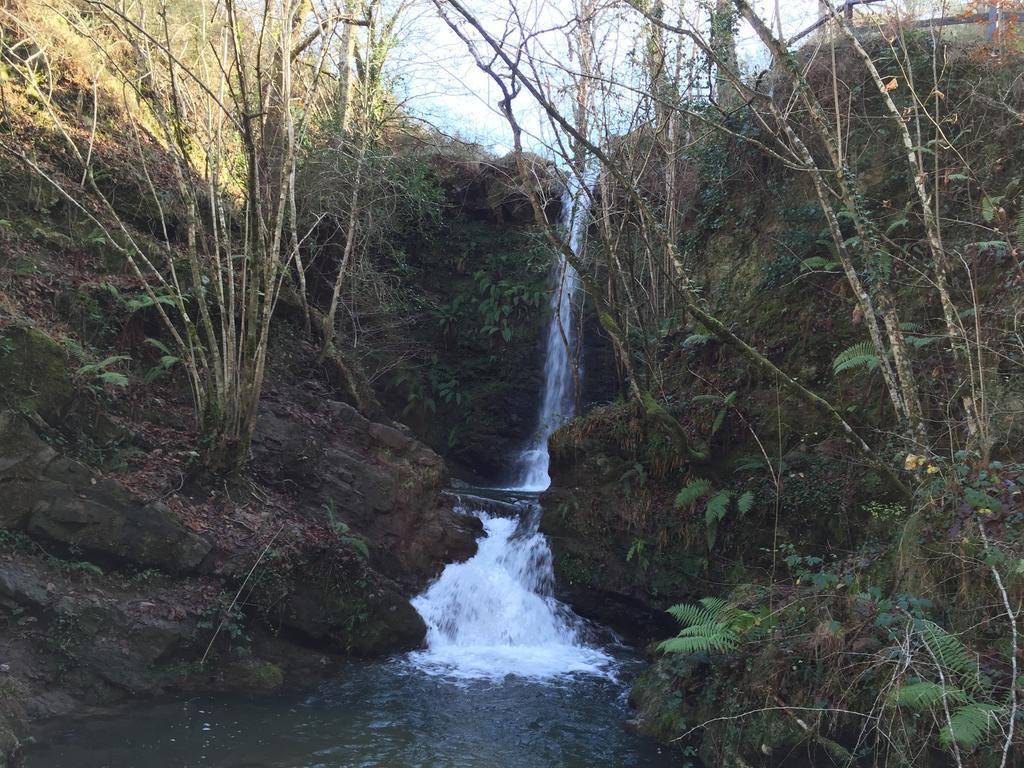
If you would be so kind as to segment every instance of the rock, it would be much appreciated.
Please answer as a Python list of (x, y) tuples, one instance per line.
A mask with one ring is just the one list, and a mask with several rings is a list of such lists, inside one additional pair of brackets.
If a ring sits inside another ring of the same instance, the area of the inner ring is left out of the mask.
[[(422, 645), (426, 632), (425, 623), (394, 583), (372, 572), (364, 563), (343, 559), (335, 552), (325, 551), (317, 555), (305, 555), (301, 566), (291, 578), (284, 597), (274, 600), (275, 618), (290, 629), (333, 651), (360, 656), (383, 655), (416, 648)], [(253, 599), (258, 603), (262, 597), (254, 595)]]
[(86, 498), (69, 496), (62, 493), (37, 501), (30, 515), (26, 530), (32, 536), (42, 536), (80, 548), (84, 551), (148, 567), (154, 567), (173, 572), (195, 571), (211, 548), (210, 543), (181, 526), (166, 507), (158, 503), (142, 506), (122, 492), (111, 493), (109, 486), (105, 491)]
[(44, 608), (52, 601), (44, 581), (39, 574), (30, 569), (15, 563), (4, 563), (0, 571), (0, 595), (14, 601), (18, 605), (35, 608)]
[(281, 687), (284, 682), (284, 671), (278, 666), (270, 662), (254, 658), (250, 658), (227, 664), (221, 670), (224, 678), (232, 688), (257, 691), (270, 691)]
[(412, 438), (394, 428), (378, 423), (372, 423), (368, 430), (368, 434), (378, 442), (396, 451), (406, 451), (414, 442)]
[(23, 416), (7, 411), (0, 414), (0, 479), (5, 491), (4, 503), (0, 508), (0, 526), (21, 529), (32, 535), (43, 537), (110, 559), (178, 572), (194, 570), (210, 550), (210, 543), (184, 528), (161, 503), (142, 504), (114, 481), (97, 479), (85, 465), (61, 456), (43, 442)]
[(318, 433), (303, 425), (300, 429), (286, 407), (266, 397), (253, 442), (253, 468), (264, 482), (296, 497), (296, 506), (306, 508), (310, 517), (326, 525), (329, 515), (365, 538), (371, 549), (371, 566), (410, 592), (419, 590), (449, 562), (464, 559), (475, 552), (477, 528), (452, 511), (451, 502), (439, 499), (447, 478), (444, 463), (436, 453), (393, 426), (371, 422), (346, 403), (329, 400), (323, 407), (331, 416), (330, 428)]
[(69, 354), (63, 346), (40, 330), (22, 326), (7, 328), (0, 337), (0, 405), (26, 412), (35, 412), (53, 426), (59, 423), (72, 403), (76, 390), (69, 366)]

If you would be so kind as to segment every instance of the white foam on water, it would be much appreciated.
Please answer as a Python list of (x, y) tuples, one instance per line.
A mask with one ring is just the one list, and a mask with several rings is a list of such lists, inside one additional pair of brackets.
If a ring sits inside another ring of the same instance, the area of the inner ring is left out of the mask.
[(424, 672), (456, 678), (500, 680), (510, 675), (540, 680), (575, 673), (611, 675), (612, 656), (586, 642), (587, 625), (553, 595), (552, 553), (543, 535), (538, 532), (539, 510), (532, 505), (521, 518), (494, 517), (482, 512), (476, 513), (484, 523), (486, 536), (480, 540), (477, 554), (469, 560), (447, 566), (439, 578), (412, 603), (428, 625), (427, 650), (409, 655), (413, 664)]

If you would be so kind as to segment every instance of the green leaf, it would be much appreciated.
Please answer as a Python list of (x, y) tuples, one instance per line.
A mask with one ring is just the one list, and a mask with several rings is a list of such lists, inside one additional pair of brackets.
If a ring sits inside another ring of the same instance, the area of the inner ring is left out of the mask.
[(145, 339), (145, 343), (149, 344), (165, 355), (170, 355), (172, 354), (169, 348), (163, 343), (157, 339), (148, 337)]
[(724, 490), (719, 492), (708, 501), (705, 511), (705, 520), (708, 525), (716, 524), (724, 518), (728, 511), (729, 503), (733, 496), (733, 491)]
[(906, 218), (899, 218), (890, 223), (886, 230), (886, 235), (889, 235), (897, 229), (906, 226), (910, 221)]
[(879, 358), (877, 352), (871, 342), (860, 342), (842, 351), (833, 362), (833, 372), (837, 375), (843, 372), (861, 367), (872, 370), (879, 366)]
[(712, 337), (707, 334), (695, 333), (688, 336), (682, 343), (682, 347), (687, 349), (703, 345), (712, 340)]
[(127, 387), (129, 383), (129, 379), (124, 374), (113, 371), (106, 371), (96, 376), (102, 383), (120, 387)]
[(711, 487), (711, 483), (708, 480), (700, 478), (693, 478), (677, 495), (673, 504), (677, 508), (689, 506), (707, 494)]
[(837, 266), (835, 262), (820, 256), (815, 256), (803, 260), (800, 265), (801, 272), (806, 272), (818, 270), (832, 271)]
[(740, 496), (737, 500), (737, 510), (740, 515), (745, 515), (753, 506), (755, 499), (755, 495), (753, 491), (747, 491)]
[(952, 714), (947, 725), (940, 733), (940, 743), (945, 747), (951, 746), (953, 742), (969, 750), (975, 749), (982, 741), (987, 734), (996, 724), (996, 714), (1000, 711), (999, 707), (989, 704), (973, 702), (962, 707)]
[(981, 208), (981, 213), (983, 220), (987, 223), (991, 223), (994, 219), (995, 212), (994, 209), (994, 204), (992, 198), (986, 196), (982, 199)]
[(363, 539), (359, 537), (349, 536), (344, 536), (340, 538), (340, 542), (344, 545), (354, 550), (365, 560), (369, 559), (369, 548), (367, 542)]
[(944, 698), (951, 702), (962, 704), (966, 703), (968, 699), (967, 694), (959, 688), (944, 686), (931, 681), (918, 681), (901, 687), (889, 695), (890, 703), (920, 711), (931, 707), (940, 704)]
[(719, 492), (709, 500), (705, 509), (705, 517), (707, 544), (709, 549), (713, 549), (717, 539), (718, 524), (724, 518), (727, 513), (730, 502), (733, 496), (733, 492), (726, 490)]

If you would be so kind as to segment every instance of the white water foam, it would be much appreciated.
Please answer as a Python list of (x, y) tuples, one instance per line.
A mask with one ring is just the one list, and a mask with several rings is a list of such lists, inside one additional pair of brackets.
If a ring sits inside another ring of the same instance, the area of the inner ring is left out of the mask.
[(413, 664), (425, 672), (458, 678), (500, 680), (510, 675), (540, 679), (575, 673), (609, 674), (612, 659), (606, 652), (586, 643), (587, 625), (553, 595), (552, 553), (544, 536), (537, 530), (540, 509), (533, 503), (519, 519), (476, 513), (484, 523), (486, 536), (480, 540), (477, 555), (462, 563), (449, 564), (429, 589), (411, 602), (428, 625), (427, 650), (409, 655)]

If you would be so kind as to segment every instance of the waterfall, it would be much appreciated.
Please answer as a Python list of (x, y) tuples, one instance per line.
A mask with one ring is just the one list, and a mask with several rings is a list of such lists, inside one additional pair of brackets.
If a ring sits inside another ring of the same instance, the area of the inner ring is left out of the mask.
[[(566, 420), (574, 415), (576, 378), (583, 376), (579, 362), (579, 344), (573, 314), (573, 306), (578, 294), (579, 278), (575, 269), (560, 253), (553, 274), (554, 289), (551, 300), (551, 317), (547, 333), (543, 391), (540, 402), (537, 432), (529, 448), (520, 455), (516, 489), (528, 491), (544, 491), (550, 486), (548, 441), (552, 433)], [(561, 227), (568, 239), (568, 245), (574, 254), (579, 254), (588, 223), (593, 176), (582, 181), (574, 174), (569, 174), (568, 182), (562, 198)]]
[[(427, 650), (410, 655), (413, 664), (427, 672), (460, 678), (501, 680), (509, 675), (539, 679), (574, 673), (607, 674), (612, 657), (588, 642), (588, 625), (555, 597), (552, 553), (545, 537), (539, 531), (541, 509), (536, 499), (517, 500), (509, 518), (487, 512), (460, 500), (460, 511), (480, 517), (486, 534), (479, 542), (477, 554), (465, 562), (448, 565), (437, 580), (412, 603), (428, 625)], [(554, 281), (537, 436), (520, 457), (516, 486), (505, 491), (533, 493), (545, 490), (550, 485), (548, 440), (553, 431), (574, 413), (578, 341), (572, 314), (579, 281), (575, 270), (561, 255), (554, 269)], [(586, 227), (590, 196), (573, 175), (562, 200), (562, 225), (574, 254), (578, 252)]]
[(509, 675), (540, 679), (571, 673), (604, 673), (611, 658), (601, 650), (587, 643), (589, 630), (585, 622), (554, 597), (552, 555), (546, 539), (539, 531), (540, 506), (534, 501), (520, 501), (518, 517), (501, 517), (462, 505), (460, 511), (477, 515), (484, 524), (485, 536), (480, 539), (477, 555), (464, 562), (448, 565), (437, 580), (412, 603), (428, 625), (427, 650), (411, 655), (412, 661), (423, 671), (464, 679), (502, 679)]

